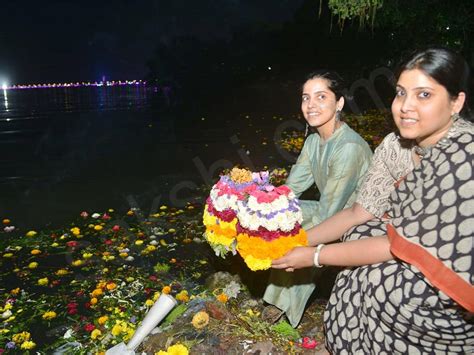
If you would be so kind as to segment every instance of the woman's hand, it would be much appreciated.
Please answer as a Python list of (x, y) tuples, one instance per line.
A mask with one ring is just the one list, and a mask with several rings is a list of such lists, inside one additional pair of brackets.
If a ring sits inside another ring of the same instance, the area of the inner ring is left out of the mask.
[(296, 269), (310, 267), (314, 266), (313, 261), (315, 249), (314, 247), (296, 247), (290, 251), (282, 257), (278, 259), (272, 260), (272, 268), (279, 269), (283, 269), (288, 272), (292, 272)]

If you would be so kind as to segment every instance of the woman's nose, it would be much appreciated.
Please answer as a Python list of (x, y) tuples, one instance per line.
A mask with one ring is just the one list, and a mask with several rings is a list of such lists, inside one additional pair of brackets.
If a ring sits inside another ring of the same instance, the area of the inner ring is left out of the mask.
[(403, 112), (407, 112), (413, 110), (413, 98), (411, 95), (407, 95), (403, 97), (400, 109)]

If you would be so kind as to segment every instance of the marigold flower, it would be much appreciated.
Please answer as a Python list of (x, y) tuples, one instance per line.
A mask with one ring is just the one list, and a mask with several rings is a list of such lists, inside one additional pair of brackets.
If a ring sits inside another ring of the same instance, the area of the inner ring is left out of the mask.
[(57, 315), (56, 312), (52, 311), (49, 311), (45, 312), (42, 316), (42, 318), (45, 320), (49, 320), (55, 318), (56, 318)]
[(169, 355), (189, 355), (189, 351), (186, 346), (185, 346), (181, 344), (176, 344), (169, 347), (168, 348), (166, 353)]
[(31, 262), (30, 264), (29, 262), (28, 268), (33, 269), (37, 268), (38, 267), (38, 263), (36, 262)]
[(6, 225), (10, 223), (12, 221), (9, 219), (4, 219), (3, 218), (2, 223)]
[(96, 289), (92, 291), (91, 296), (96, 297), (101, 296), (103, 294), (103, 290), (100, 288), (96, 288)]
[(50, 280), (47, 277), (39, 279), (37, 283), (39, 284), (37, 285), (44, 286), (48, 285), (49, 281)]
[(164, 286), (162, 290), (162, 293), (167, 294), (169, 294), (171, 291), (171, 287), (169, 286)]
[(92, 299), (91, 297), (90, 304), (93, 305), (97, 304), (98, 300), (96, 297), (93, 297)]
[(37, 232), (33, 230), (31, 230), (26, 233), (26, 237), (33, 237), (37, 235)]
[(103, 228), (103, 226), (99, 225), (95, 225), (94, 228), (94, 230), (99, 231), (101, 231)]
[(91, 339), (95, 340), (96, 339), (102, 335), (102, 332), (98, 329), (94, 329), (91, 333)]
[(228, 300), (228, 296), (224, 293), (222, 293), (216, 296), (216, 297), (218, 301), (222, 303), (226, 303)]
[(106, 287), (108, 290), (112, 290), (116, 288), (118, 286), (113, 282), (109, 282), (111, 283), (107, 283)]
[(183, 290), (176, 295), (176, 299), (183, 302), (188, 302), (189, 300), (189, 296), (187, 291), (185, 290)]
[(147, 299), (145, 303), (145, 305), (149, 307), (153, 306), (154, 302), (153, 300), (149, 299)]
[(37, 249), (33, 249), (32, 251), (31, 249), (31, 254), (33, 255), (37, 255), (41, 253), (41, 250)]
[(36, 344), (32, 341), (26, 341), (21, 344), (21, 349), (27, 350), (31, 350), (31, 349), (35, 348)]
[(80, 234), (80, 228), (76, 227), (71, 228), (70, 230), (73, 234), (74, 235), (76, 236)]
[(18, 295), (19, 291), (20, 293), (20, 288), (18, 287), (16, 288), (11, 290), (10, 293), (13, 295)]
[(113, 332), (111, 333), (115, 336), (121, 335), (120, 334), (122, 331), (122, 326), (118, 323), (114, 325), (111, 332)]
[(108, 319), (110, 317), (106, 316), (102, 316), (98, 318), (98, 322), (100, 325), (104, 325)]
[(83, 263), (83, 261), (79, 259), (80, 260), (76, 260), (72, 262), (72, 265), (76, 267), (81, 266)]
[(129, 210), (126, 214), (129, 216), (133, 216), (134, 214), (135, 213), (131, 210)]
[(16, 343), (21, 343), (30, 339), (31, 335), (29, 332), (25, 331), (22, 332), (14, 335), (13, 334), (12, 340)]
[(201, 312), (198, 312), (194, 315), (191, 324), (197, 329), (201, 329), (208, 325), (209, 321), (209, 317), (208, 313), (204, 311), (199, 311)]
[(68, 270), (64, 269), (61, 269), (57, 270), (55, 274), (58, 276), (63, 276), (68, 274)]

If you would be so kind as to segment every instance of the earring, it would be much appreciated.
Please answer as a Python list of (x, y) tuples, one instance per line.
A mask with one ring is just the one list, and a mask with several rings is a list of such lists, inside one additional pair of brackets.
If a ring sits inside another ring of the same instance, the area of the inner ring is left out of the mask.
[(306, 123), (305, 131), (305, 135), (303, 136), (307, 137), (308, 135), (309, 129), (309, 125), (310, 124)]
[(341, 117), (341, 110), (337, 110), (335, 115), (336, 121), (340, 121)]
[(451, 117), (453, 121), (454, 122), (455, 122), (460, 118), (461, 118), (459, 114), (460, 113), (454, 112), (456, 113), (453, 113)]

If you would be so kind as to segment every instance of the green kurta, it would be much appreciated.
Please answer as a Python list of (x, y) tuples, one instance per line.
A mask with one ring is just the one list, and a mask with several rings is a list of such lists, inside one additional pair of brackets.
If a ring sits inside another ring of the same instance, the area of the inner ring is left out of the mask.
[[(300, 200), (303, 213), (303, 226), (306, 230), (318, 224), (344, 208), (352, 205), (356, 198), (356, 190), (371, 162), (372, 152), (367, 143), (353, 130), (347, 125), (343, 123), (326, 142), (317, 134), (310, 135), (306, 140), (302, 150), (295, 164), (292, 168), (286, 183), (298, 197), (315, 183), (320, 193), (320, 201)], [(272, 270), (269, 284), (265, 292), (264, 299), (267, 303), (272, 304), (284, 311), (293, 327), (297, 326), (302, 316), (306, 303), (315, 287), (313, 279), (315, 270), (313, 268), (297, 270), (293, 273), (288, 273), (282, 270)]]

